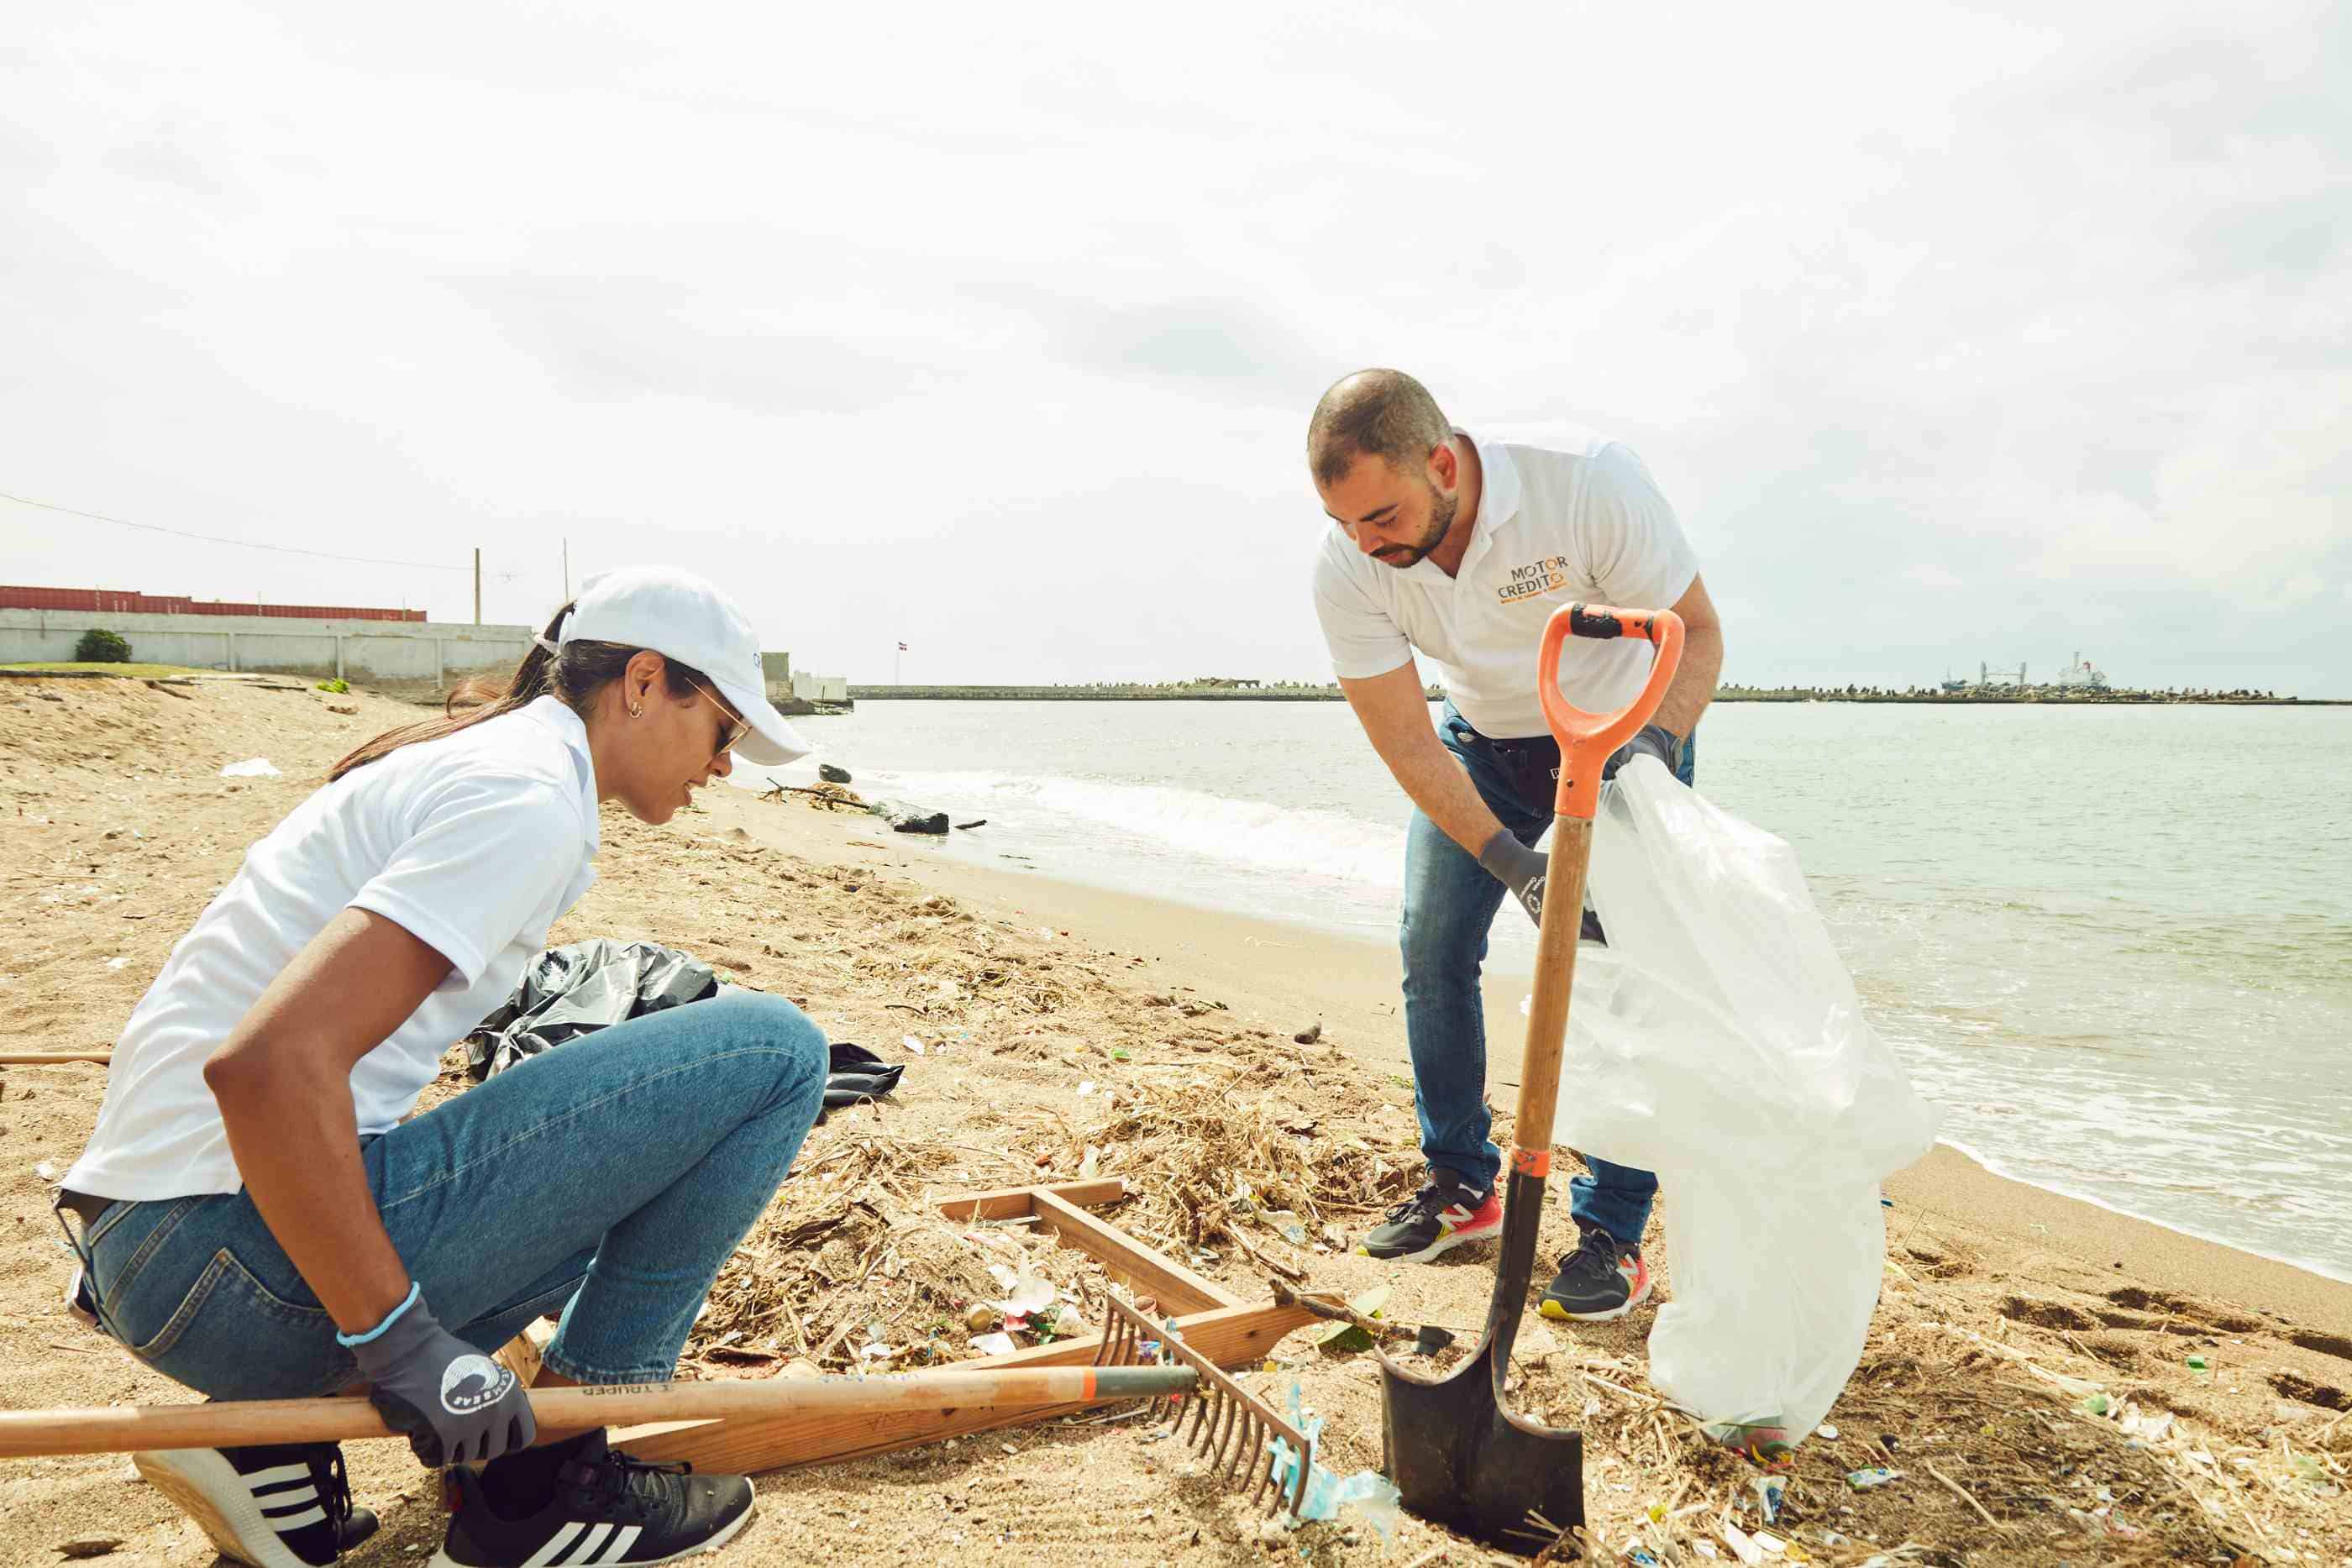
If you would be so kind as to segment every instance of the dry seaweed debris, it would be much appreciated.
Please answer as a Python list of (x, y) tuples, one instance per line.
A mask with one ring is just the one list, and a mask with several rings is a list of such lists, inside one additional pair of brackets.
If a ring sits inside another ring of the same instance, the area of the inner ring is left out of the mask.
[[(973, 1340), (1002, 1326), (984, 1308), (1009, 1294), (998, 1270), (1054, 1287), (1055, 1307), (1030, 1316), (1015, 1343), (1037, 1343), (1094, 1328), (1103, 1274), (1089, 1260), (1019, 1222), (953, 1222), (938, 1215), (937, 1197), (970, 1186), (974, 1156), (996, 1156), (999, 1184), (1122, 1176), (1129, 1193), (1113, 1220), (1139, 1241), (1214, 1264), (1207, 1249), (1230, 1243), (1254, 1262), (1282, 1252), (1277, 1237), (1304, 1253), (1326, 1224), (1383, 1207), (1409, 1191), (1419, 1167), (1412, 1148), (1379, 1145), (1361, 1135), (1325, 1136), (1321, 1123), (1273, 1092), (1287, 1070), (1272, 1060), (1234, 1068), (1188, 1062), (1185, 1081), (1168, 1087), (1128, 1084), (1081, 1099), (1078, 1117), (1043, 1105), (980, 1113), (987, 1126), (959, 1130), (990, 1147), (903, 1139), (869, 1122), (842, 1118), (814, 1135), (799, 1166), (719, 1277), (688, 1347), (688, 1360), (706, 1371), (797, 1361), (814, 1370), (933, 1364), (974, 1355)], [(985, 971), (954, 962), (922, 971), (970, 976), (985, 988)]]
[[(1739, 1559), (1733, 1537), (1765, 1533), (1816, 1563), (2284, 1563), (2332, 1561), (2312, 1540), (2340, 1496), (2326, 1455), (2249, 1447), (2099, 1395), (2095, 1376), (2054, 1370), (2063, 1346), (2024, 1349), (1938, 1319), (1883, 1312), (1828, 1427), (1801, 1443), (1787, 1469), (1766, 1472), (1717, 1446), (1647, 1385), (1640, 1357), (1611, 1354), (1533, 1324), (1524, 1328), (1513, 1365), (1519, 1407), (1584, 1433), (1590, 1533), (1603, 1560), (1675, 1564)], [(1857, 1490), (1846, 1477), (1876, 1466), (1900, 1472), (1889, 1482)], [(1891, 1300), (1917, 1282), (1889, 1270)]]
[(1098, 1152), (1097, 1173), (1126, 1176), (1131, 1197), (1118, 1221), (1130, 1233), (1154, 1245), (1183, 1244), (1196, 1249), (1242, 1237), (1237, 1228), (1254, 1217), (1288, 1213), (1309, 1237), (1338, 1215), (1356, 1216), (1380, 1209), (1408, 1195), (1419, 1174), (1419, 1155), (1405, 1146), (1380, 1146), (1361, 1135), (1327, 1136), (1318, 1120), (1277, 1100), (1266, 1088), (1268, 1078), (1280, 1076), (1272, 1062), (1229, 1071), (1218, 1083), (1194, 1080), (1118, 1097), (1080, 1136)]
[(998, 1316), (975, 1322), (970, 1310), (1007, 1294), (991, 1264), (1054, 1286), (1055, 1306), (1029, 1317), (1026, 1343), (1082, 1333), (1099, 1275), (1085, 1259), (1017, 1226), (948, 1221), (932, 1207), (933, 1178), (966, 1156), (950, 1145), (913, 1146), (877, 1131), (862, 1128), (796, 1170), (717, 1280), (688, 1347), (688, 1360), (710, 1372), (715, 1362), (765, 1368), (772, 1362), (803, 1362), (805, 1370), (881, 1369), (957, 1361), (976, 1354), (971, 1339), (1000, 1328)]

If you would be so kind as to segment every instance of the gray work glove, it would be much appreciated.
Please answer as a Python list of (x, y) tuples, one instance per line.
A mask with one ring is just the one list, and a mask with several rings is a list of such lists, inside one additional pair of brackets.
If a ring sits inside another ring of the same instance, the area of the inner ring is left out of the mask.
[(378, 1338), (352, 1348), (361, 1372), (372, 1385), (369, 1396), (390, 1427), (406, 1435), (418, 1459), (428, 1467), (483, 1462), (530, 1446), (537, 1431), (528, 1396), (510, 1369), (443, 1330), (420, 1298), (412, 1303)]
[(1532, 920), (1540, 927), (1544, 891), (1549, 867), (1549, 855), (1524, 845), (1508, 829), (1498, 829), (1478, 853), (1479, 863), (1502, 882)]
[(1683, 746), (1682, 739), (1656, 724), (1645, 727), (1610, 758), (1603, 767), (1602, 779), (1604, 782), (1612, 780), (1619, 769), (1637, 756), (1646, 755), (1655, 757), (1664, 767), (1670, 778), (1676, 775)]

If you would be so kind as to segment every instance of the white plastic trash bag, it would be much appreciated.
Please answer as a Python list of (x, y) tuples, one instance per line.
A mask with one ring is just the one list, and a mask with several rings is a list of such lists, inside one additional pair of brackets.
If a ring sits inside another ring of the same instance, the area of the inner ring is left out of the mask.
[(1650, 1336), (1651, 1381), (1702, 1421), (1776, 1427), (1796, 1441), (1822, 1422), (1858, 1362), (1880, 1286), (1885, 1239), (1878, 1184), (1931, 1147), (1937, 1119), (1868, 1021), (1788, 843), (1715, 807), (1643, 758), (1622, 768), (1602, 801), (1592, 841), (1591, 897), (1610, 946), (1579, 951), (1556, 1136), (1583, 1152), (1658, 1173), (1674, 1287)]

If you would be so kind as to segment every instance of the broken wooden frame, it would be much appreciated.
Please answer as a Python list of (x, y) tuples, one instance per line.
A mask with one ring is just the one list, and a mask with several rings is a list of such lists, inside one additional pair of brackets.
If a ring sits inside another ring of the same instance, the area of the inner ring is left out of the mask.
[[(1086, 1207), (1118, 1202), (1127, 1196), (1124, 1179), (1108, 1178), (966, 1194), (937, 1202), (938, 1211), (946, 1218), (976, 1221), (1034, 1218), (1037, 1229), (1096, 1260), (1112, 1280), (1156, 1301), (1192, 1349), (1225, 1369), (1261, 1360), (1285, 1334), (1318, 1320), (1300, 1306), (1244, 1302), (1232, 1292), (1086, 1212)], [(761, 1418), (650, 1425), (613, 1433), (612, 1442), (647, 1462), (689, 1462), (705, 1473), (748, 1473), (875, 1456), (981, 1431), (1036, 1423), (1085, 1408), (1071, 1405), (1028, 1408), (951, 1407), (851, 1415), (818, 1411)], [(956, 1364), (969, 1369), (1092, 1364), (1106, 1352), (1104, 1332)]]

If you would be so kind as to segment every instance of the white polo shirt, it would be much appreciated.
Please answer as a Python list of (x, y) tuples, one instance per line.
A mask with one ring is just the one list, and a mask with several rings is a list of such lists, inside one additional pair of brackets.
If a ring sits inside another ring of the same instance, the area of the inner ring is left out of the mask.
[(242, 1185), (203, 1066), (286, 966), (343, 908), (364, 908), (394, 920), (449, 960), (452, 970), (398, 1030), (353, 1065), (350, 1083), (361, 1134), (386, 1132), (413, 1108), (446, 1050), (507, 998), (553, 924), (590, 886), (599, 838), (595, 782), (583, 721), (551, 695), (437, 740), (404, 747), (315, 792), (247, 852), (238, 871), (175, 947), (117, 1040), (97, 1131), (62, 1185), (83, 1195), (140, 1200), (238, 1191)]
[[(1401, 570), (1360, 552), (1335, 523), (1324, 531), (1312, 575), (1316, 609), (1338, 676), (1350, 680), (1386, 674), (1406, 664), (1416, 649), (1438, 664), (1448, 696), (1473, 727), (1493, 739), (1520, 738), (1548, 733), (1538, 693), (1537, 658), (1546, 621), (1563, 603), (1587, 601), (1630, 609), (1668, 609), (1686, 592), (1699, 567), (1677, 519), (1639, 458), (1629, 448), (1590, 433), (1578, 433), (1558, 447), (1475, 441), (1484, 479), (1479, 508), (1460, 571), (1451, 578), (1426, 558)], [(1590, 711), (1612, 712), (1638, 695), (1653, 660), (1644, 642), (1570, 639), (1562, 650), (1559, 685), (1569, 701)]]

